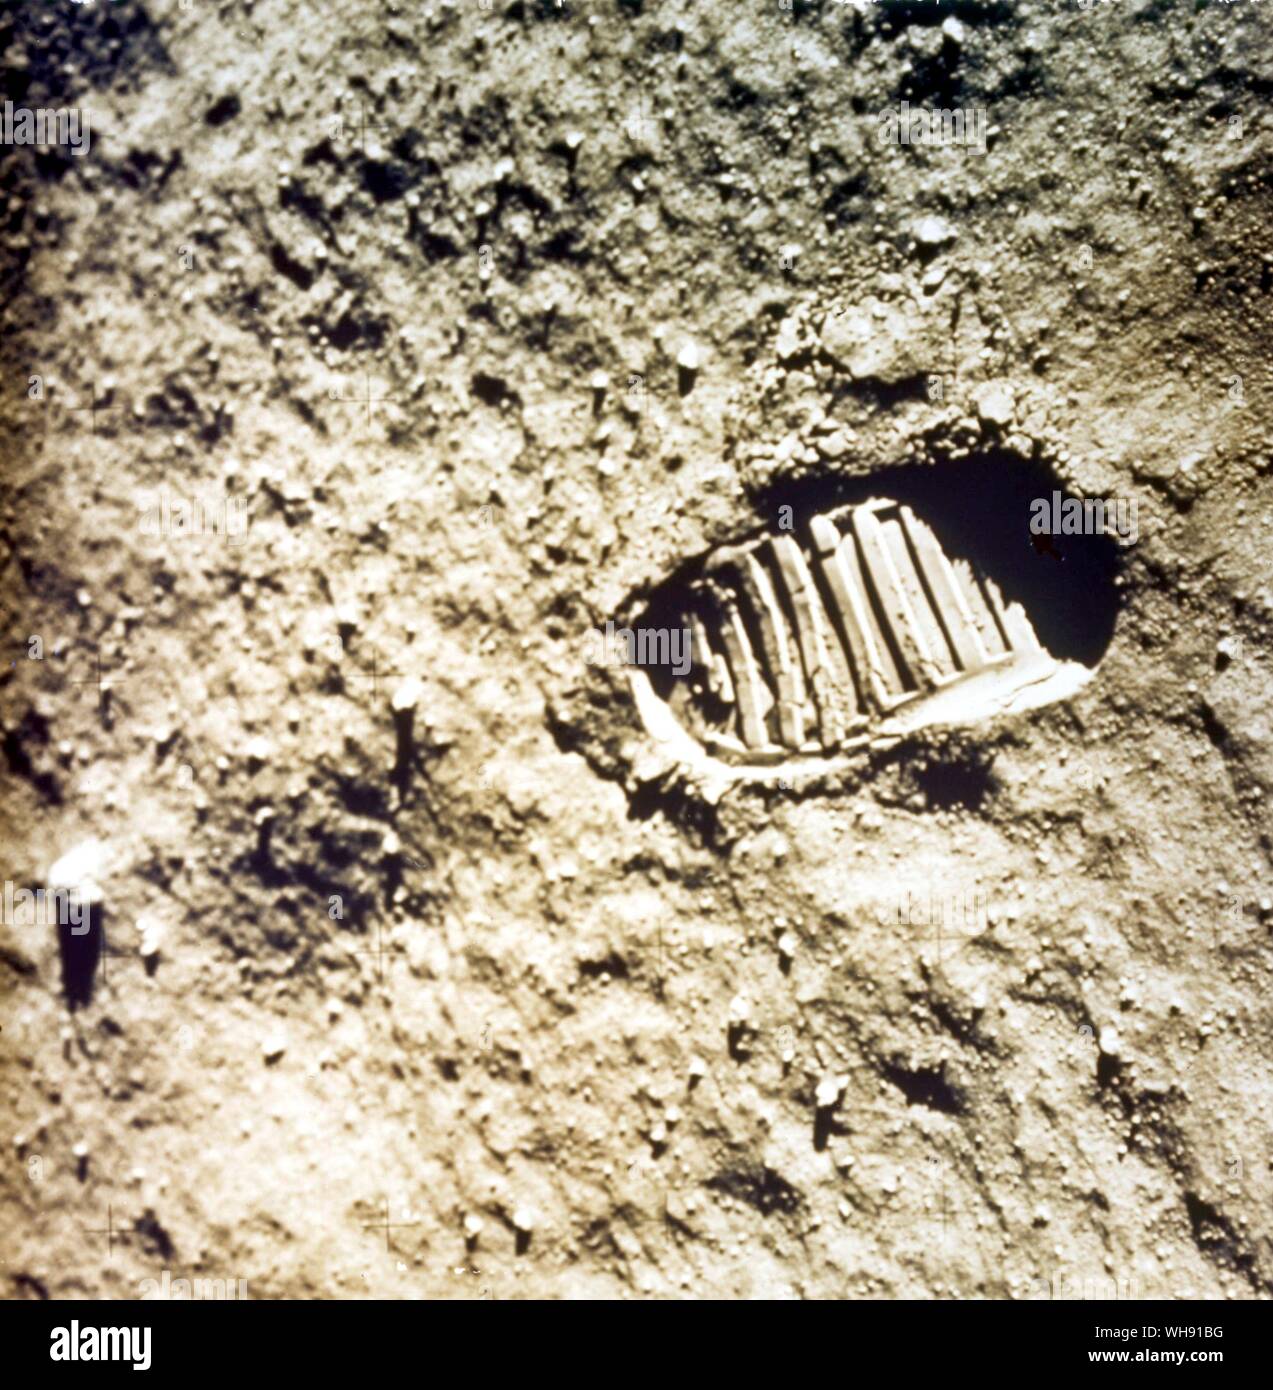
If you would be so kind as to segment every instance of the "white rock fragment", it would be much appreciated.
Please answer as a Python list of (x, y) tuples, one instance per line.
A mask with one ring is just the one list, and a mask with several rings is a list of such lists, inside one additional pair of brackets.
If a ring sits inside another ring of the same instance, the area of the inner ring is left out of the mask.
[(776, 349), (777, 355), (781, 361), (785, 362), (795, 357), (800, 352), (800, 336), (798, 327), (794, 319), (789, 317), (784, 319), (780, 327), (776, 343)]
[(1116, 1028), (1111, 1025), (1106, 1025), (1101, 1028), (1098, 1039), (1098, 1045), (1101, 1052), (1115, 1059), (1121, 1055), (1122, 1043)]
[(958, 19), (953, 16), (948, 16), (940, 27), (945, 38), (955, 45), (962, 45), (965, 35), (964, 27)]
[(815, 1094), (815, 1105), (820, 1110), (830, 1109), (837, 1105), (847, 1086), (848, 1078), (844, 1075), (826, 1075), (819, 1081)]
[(147, 961), (159, 955), (164, 935), (164, 923), (153, 915), (145, 915), (137, 919), (135, 925), (139, 938), (139, 955)]
[(678, 368), (693, 374), (699, 370), (701, 359), (700, 351), (694, 342), (690, 341), (683, 346), (678, 354), (676, 361)]
[(816, 441), (817, 452), (827, 459), (834, 462), (844, 457), (850, 450), (852, 439), (852, 432), (842, 429), (838, 429)]
[(975, 394), (975, 402), (980, 420), (1002, 426), (1006, 424), (1012, 419), (1015, 407), (1012, 393), (1003, 382), (993, 382), (982, 386)]
[(954, 227), (944, 218), (934, 215), (922, 217), (915, 227), (915, 238), (920, 246), (931, 249), (938, 248), (956, 239), (957, 233)]
[(744, 995), (739, 994), (732, 998), (729, 1005), (729, 1020), (731, 1026), (740, 1026), (746, 1024), (750, 1016), (750, 1003)]
[(400, 712), (414, 710), (422, 700), (424, 696), (424, 690), (422, 682), (416, 677), (410, 676), (403, 680), (394, 691), (391, 702), (392, 708), (395, 712)]
[(707, 1075), (707, 1064), (700, 1056), (695, 1055), (690, 1058), (688, 1065), (688, 1073), (691, 1079), (696, 1080), (700, 1080)]
[(264, 736), (258, 735), (249, 740), (245, 748), (245, 754), (249, 763), (255, 763), (266, 766), (271, 760), (274, 753), (274, 747), (270, 740)]
[(285, 1032), (279, 1027), (269, 1034), (262, 1044), (262, 1055), (267, 1064), (275, 1062), (283, 1056), (287, 1048), (287, 1038)]
[(484, 1227), (484, 1223), (477, 1215), (470, 1213), (465, 1216), (463, 1224), (466, 1239), (470, 1241), (476, 1241)]
[(101, 903), (104, 895), (99, 881), (105, 872), (106, 846), (99, 839), (93, 838), (80, 843), (52, 865), (48, 873), (48, 888), (77, 894), (80, 902), (90, 907)]
[(513, 1215), (513, 1226), (519, 1233), (529, 1236), (534, 1232), (537, 1221), (536, 1213), (530, 1208), (526, 1206), (518, 1206)]
[(796, 937), (789, 931), (785, 931), (779, 938), (777, 945), (780, 957), (787, 962), (793, 961), (797, 945)]

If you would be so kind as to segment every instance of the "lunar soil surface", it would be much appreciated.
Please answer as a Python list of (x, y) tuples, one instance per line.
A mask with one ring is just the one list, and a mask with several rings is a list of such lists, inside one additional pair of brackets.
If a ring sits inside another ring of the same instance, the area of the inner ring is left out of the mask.
[[(1273, 1291), (1273, 823), (1273, 331), (1273, 2), (645, 0), (70, 1), (8, 6), (0, 20), (5, 109), (0, 157), (0, 627), (0, 862), (0, 1284), (10, 1299), (245, 1297), (256, 1299), (1266, 1299)], [(28, 117), (61, 110), (36, 144)]]

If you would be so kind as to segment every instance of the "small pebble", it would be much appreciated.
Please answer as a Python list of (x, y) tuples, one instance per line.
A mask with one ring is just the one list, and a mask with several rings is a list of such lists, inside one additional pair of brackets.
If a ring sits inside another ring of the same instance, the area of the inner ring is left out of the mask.
[(264, 736), (258, 735), (249, 740), (245, 748), (245, 756), (250, 764), (266, 765), (270, 762), (274, 751), (273, 746), (269, 739)]
[(106, 848), (100, 840), (94, 838), (82, 842), (55, 862), (48, 872), (48, 882), (50, 889), (74, 890), (78, 893), (81, 901), (91, 906), (102, 903), (103, 895), (99, 880), (104, 871)]
[(958, 234), (949, 222), (938, 216), (926, 216), (917, 223), (915, 230), (915, 237), (920, 246), (928, 248), (937, 248), (954, 240)]
[(422, 682), (417, 678), (413, 676), (405, 679), (397, 687), (392, 697), (392, 707), (395, 712), (414, 710), (423, 698), (424, 692)]
[(815, 1104), (820, 1111), (834, 1107), (839, 1101), (847, 1085), (847, 1076), (826, 1075), (819, 1081), (815, 1095)]
[(978, 390), (975, 397), (976, 405), (979, 417), (984, 421), (998, 425), (1005, 425), (1013, 418), (1014, 404), (1011, 392), (1001, 383), (989, 383)]
[(137, 920), (135, 925), (140, 938), (139, 953), (143, 959), (148, 960), (158, 956), (162, 942), (164, 931), (163, 923), (155, 916), (143, 916)]

